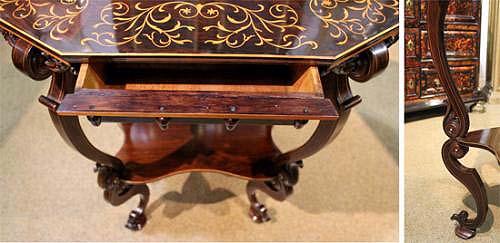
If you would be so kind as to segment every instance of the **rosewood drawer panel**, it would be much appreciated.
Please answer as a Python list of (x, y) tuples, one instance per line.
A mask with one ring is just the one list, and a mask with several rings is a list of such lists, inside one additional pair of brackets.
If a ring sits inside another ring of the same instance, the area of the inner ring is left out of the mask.
[[(476, 31), (454, 31), (450, 30), (445, 32), (445, 40), (447, 55), (448, 58), (477, 58), (479, 55), (479, 33)], [(421, 51), (422, 59), (430, 59), (431, 57), (429, 46), (428, 39), (427, 31), (423, 30), (421, 33)]]
[[(473, 65), (469, 66), (455, 66), (450, 67), (452, 76), (455, 83), (458, 89), (461, 94), (472, 93), (477, 84), (476, 79), (477, 81), (478, 69), (479, 69), (478, 65)], [(437, 96), (444, 95), (444, 91), (441, 82), (435, 69), (431, 68), (423, 68), (421, 72), (421, 80), (420, 84), (421, 94), (421, 98), (427, 98)]]
[[(274, 66), (267, 69), (263, 66), (256, 65), (241, 67), (218, 65), (197, 65), (198, 71), (194, 71), (187, 63), (183, 67), (161, 64), (162, 65), (133, 63), (125, 64), (113, 64), (92, 63), (81, 65), (74, 93), (65, 96), (57, 109), (57, 114), (63, 116), (92, 116), (153, 118), (157, 117), (180, 118), (241, 119), (271, 120), (337, 120), (338, 112), (330, 99), (324, 97), (319, 73), (317, 66)], [(235, 75), (232, 69), (236, 70), (241, 75)], [(253, 83), (247, 82), (254, 79)]]
[(418, 99), (420, 95), (420, 84), (419, 86), (420, 74), (419, 69), (414, 68), (410, 68), (405, 70), (405, 100), (407, 100)]

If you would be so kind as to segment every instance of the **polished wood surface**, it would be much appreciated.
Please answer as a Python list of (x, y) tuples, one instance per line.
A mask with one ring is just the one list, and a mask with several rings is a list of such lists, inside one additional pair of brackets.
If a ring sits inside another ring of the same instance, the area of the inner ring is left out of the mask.
[(281, 153), (273, 143), (271, 135), (271, 126), (251, 125), (240, 125), (231, 131), (227, 131), (223, 124), (179, 125), (171, 125), (163, 132), (155, 123), (134, 123), (122, 125), (125, 135), (124, 145), (116, 156), (123, 161), (127, 170), (126, 181), (133, 184), (147, 183), (176, 174), (195, 171), (216, 172), (233, 175), (245, 179), (253, 179), (268, 180), (277, 175), (277, 169), (273, 163), (273, 159)]
[(430, 49), (435, 67), (438, 72), (447, 96), (447, 111), (443, 123), (444, 132), (449, 138), (444, 144), (441, 152), (444, 163), (449, 172), (467, 188), (471, 194), (476, 204), (477, 214), (475, 218), (469, 218), (468, 212), (464, 210), (456, 214), (452, 215), (451, 219), (457, 221), (458, 225), (455, 229), (455, 234), (462, 239), (470, 239), (476, 235), (476, 229), (480, 227), (485, 221), (488, 210), (488, 201), (486, 191), (480, 176), (476, 169), (464, 166), (459, 160), (463, 158), (468, 152), (470, 147), (485, 149), (493, 153), (500, 166), (500, 159), (498, 156), (500, 147), (499, 128), (477, 130), (479, 131), (469, 132), (470, 123), (468, 113), (451, 74), (451, 70), (447, 60), (446, 53), (445, 37), (444, 36), (446, 11), (449, 3), (448, 1), (429, 1), (427, 11), (428, 30)]
[(202, 0), (166, 1), (154, 0), (150, 1), (128, 0), (117, 1), (103, 0), (96, 1), (86, 0), (71, 1), (63, 0), (0, 0), (0, 27), (7, 30), (32, 43), (45, 51), (67, 59), (82, 60), (92, 56), (121, 57), (153, 56), (218, 57), (264, 57), (309, 59), (316, 60), (324, 59), (331, 60), (337, 59), (352, 49), (358, 49), (367, 43), (385, 34), (397, 35), (398, 15), (398, 0), (360, 0), (356, 1), (286, 0), (242, 1), (232, 0), (212, 1)]
[(57, 110), (57, 115), (68, 116), (82, 115), (101, 116), (155, 117), (186, 118), (222, 118), (245, 119), (270, 119), (301, 120), (338, 119), (337, 112), (329, 99), (319, 98), (304, 98), (296, 97), (255, 95), (233, 92), (199, 92), (141, 91), (80, 89), (74, 93), (66, 95)]

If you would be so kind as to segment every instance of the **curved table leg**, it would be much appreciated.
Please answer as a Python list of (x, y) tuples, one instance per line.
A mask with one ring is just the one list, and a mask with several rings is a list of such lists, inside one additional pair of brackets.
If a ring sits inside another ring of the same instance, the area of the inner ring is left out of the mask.
[(138, 207), (130, 212), (127, 222), (125, 226), (132, 230), (138, 230), (142, 229), (146, 222), (144, 211), (149, 200), (149, 190), (146, 184), (138, 185), (133, 185), (127, 184), (119, 178), (123, 178), (122, 173), (124, 173), (124, 167), (121, 161), (117, 158), (107, 154), (94, 147), (86, 137), (79, 123), (78, 117), (67, 116), (59, 116), (54, 112), (49, 110), (51, 117), (56, 128), (67, 143), (83, 155), (89, 159), (97, 162), (98, 182), (99, 186), (104, 189), (104, 197), (107, 202), (114, 206), (121, 205), (135, 195), (140, 195), (140, 202)]
[(468, 147), (463, 146), (453, 139), (448, 139), (442, 147), (442, 157), (445, 165), (449, 172), (466, 187), (473, 197), (475, 201), (477, 209), (477, 216), (473, 219), (468, 219), (468, 213), (464, 210), (451, 216), (451, 219), (457, 221), (458, 224), (455, 230), (455, 234), (462, 239), (469, 239), (475, 236), (477, 228), (481, 226), (485, 221), (488, 210), (488, 204), (486, 191), (483, 183), (479, 175), (475, 169), (463, 166), (458, 160), (464, 156), (468, 152)]
[(86, 136), (81, 127), (77, 116), (60, 116), (56, 114), (57, 106), (66, 93), (73, 93), (76, 77), (71, 72), (55, 73), (54, 72), (48, 96), (40, 99), (43, 103), (48, 104), (50, 115), (54, 125), (62, 138), (72, 147), (85, 157), (97, 163), (98, 181), (99, 186), (104, 189), (104, 199), (115, 207), (122, 204), (135, 195), (140, 195), (140, 201), (138, 207), (131, 212), (125, 226), (132, 230), (138, 230), (142, 229), (146, 222), (144, 211), (149, 200), (149, 190), (146, 184), (138, 185), (131, 185), (124, 182), (120, 179), (125, 171), (124, 166), (121, 160), (115, 157), (105, 153), (93, 146)]
[(76, 150), (81, 154), (87, 158), (97, 163), (101, 164), (120, 170), (124, 168), (122, 163), (119, 159), (115, 157), (105, 153), (98, 149), (94, 147), (85, 135), (80, 125), (79, 120), (77, 116), (59, 116), (53, 111), (49, 110), (49, 113), (52, 119), (54, 125), (65, 142)]
[(339, 118), (333, 121), (329, 120), (324, 120), (320, 121), (314, 132), (307, 142), (298, 148), (295, 149), (281, 155), (276, 160), (278, 164), (284, 164), (299, 161), (311, 156), (319, 151), (328, 144), (339, 134), (348, 118), (352, 107), (361, 101), (360, 97), (352, 95), (348, 81), (348, 77), (345, 75), (337, 75), (333, 73), (324, 78), (323, 85), (326, 97), (332, 100), (333, 103), (339, 112)]
[(483, 183), (479, 175), (475, 169), (465, 167), (457, 160), (463, 158), (471, 146), (486, 149), (497, 155), (496, 150), (498, 141), (495, 137), (496, 132), (488, 130), (478, 132), (468, 133), (470, 122), (467, 110), (461, 98), (452, 76), (446, 55), (445, 40), (444, 36), (445, 26), (445, 19), (447, 12), (449, 1), (429, 1), (427, 8), (427, 26), (429, 45), (434, 66), (437, 71), (447, 97), (447, 109), (443, 124), (444, 132), (450, 139), (446, 141), (442, 148), (442, 157), (445, 165), (449, 172), (465, 186), (472, 195), (475, 201), (477, 209), (477, 216), (473, 219), (469, 219), (466, 210), (454, 215), (450, 218), (457, 221), (459, 225), (455, 228), (455, 234), (459, 237), (465, 239), (471, 239), (476, 233), (476, 229), (484, 223), (488, 209), (487, 196)]
[(298, 181), (298, 168), (303, 167), (302, 160), (314, 154), (330, 143), (339, 133), (343, 127), (350, 113), (350, 108), (360, 102), (359, 96), (352, 96), (349, 85), (347, 75), (337, 75), (333, 73), (325, 78), (323, 84), (326, 96), (331, 99), (339, 112), (340, 118), (334, 121), (320, 121), (316, 129), (307, 142), (298, 148), (278, 156), (275, 162), (282, 168), (277, 177), (269, 181), (260, 181), (252, 180), (247, 183), (247, 195), (251, 204), (249, 214), (252, 220), (257, 223), (261, 223), (270, 220), (266, 207), (257, 200), (256, 191), (259, 190), (267, 194), (274, 199), (280, 201), (284, 200), (293, 193), (293, 187)]

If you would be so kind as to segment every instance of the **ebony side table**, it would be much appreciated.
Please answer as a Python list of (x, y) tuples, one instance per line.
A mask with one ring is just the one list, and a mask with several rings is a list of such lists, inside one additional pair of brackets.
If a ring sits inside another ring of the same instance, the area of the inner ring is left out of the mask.
[(457, 221), (458, 224), (455, 230), (455, 234), (459, 237), (465, 239), (469, 239), (475, 236), (476, 230), (484, 223), (488, 209), (488, 203), (486, 191), (482, 181), (476, 169), (466, 167), (460, 163), (459, 159), (463, 158), (467, 153), (470, 147), (484, 149), (494, 154), (500, 166), (500, 127), (496, 128), (490, 128), (469, 132), (469, 125), (470, 125), (468, 113), (464, 103), (460, 96), (455, 83), (452, 77), (445, 52), (444, 22), (449, 1), (429, 1), (428, 12), (428, 33), (433, 62), (438, 72), (447, 96), (447, 109), (443, 124), (444, 132), (449, 138), (444, 144), (442, 148), (442, 156), (445, 166), (451, 174), (463, 184), (464, 184), (474, 198), (477, 209), (477, 214), (475, 218), (470, 219), (466, 211), (462, 211), (457, 214), (453, 214), (451, 219)]
[[(263, 222), (269, 220), (265, 206), (258, 201), (255, 193), (259, 190), (278, 200), (284, 200), (298, 181), (298, 172), (303, 160), (320, 150), (340, 132), (352, 108), (362, 100), (351, 92), (348, 78), (364, 83), (385, 68), (389, 62), (388, 47), (398, 39), (398, 0), (323, 1), (319, 0), (273, 0), (253, 1), (221, 0), (144, 1), (134, 0), (0, 0), (0, 27), (5, 38), (12, 47), (12, 61), (17, 68), (34, 80), (52, 79), (49, 92), (38, 100), (47, 107), (55, 127), (67, 143), (88, 159), (95, 162), (99, 186), (104, 189), (104, 198), (113, 205), (120, 205), (137, 194), (140, 198), (139, 206), (130, 213), (126, 226), (133, 230), (140, 230), (147, 221), (144, 213), (149, 197), (148, 183), (177, 174), (195, 171), (220, 173), (248, 180), (247, 192), (250, 203), (249, 214), (254, 222)], [(115, 156), (104, 153), (89, 142), (80, 126), (78, 116), (85, 116), (93, 125), (98, 126), (103, 122), (116, 122), (123, 128), (125, 140), (120, 151)], [(318, 127), (308, 141), (297, 149), (282, 152), (272, 143), (271, 130), (274, 125), (288, 125), (300, 128), (310, 120), (320, 120)]]

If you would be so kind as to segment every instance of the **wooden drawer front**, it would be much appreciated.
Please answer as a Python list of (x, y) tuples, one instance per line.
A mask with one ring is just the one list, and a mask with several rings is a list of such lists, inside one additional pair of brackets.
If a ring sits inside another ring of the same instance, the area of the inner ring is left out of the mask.
[[(448, 58), (474, 58), (479, 56), (479, 36), (478, 32), (474, 31), (445, 31), (445, 40), (447, 55)], [(421, 49), (422, 59), (431, 59), (431, 55), (429, 47), (428, 40), (427, 31), (423, 30), (421, 34)]]
[[(470, 66), (451, 67), (451, 73), (454, 81), (461, 94), (471, 93), (477, 85), (478, 65)], [(437, 71), (433, 69), (423, 68), (421, 74), (420, 86), (421, 94), (421, 98), (431, 97), (444, 94), (444, 91), (441, 82), (438, 77)]]
[(408, 100), (415, 99), (419, 98), (419, 88), (420, 88), (418, 84), (420, 79), (420, 74), (418, 70), (419, 69), (406, 69), (405, 72), (405, 100)]
[(405, 66), (408, 67), (417, 67), (419, 66), (420, 56), (420, 40), (419, 36), (420, 32), (418, 28), (406, 28), (405, 31), (405, 43), (404, 41), (405, 49)]
[[(480, 0), (451, 0), (449, 5), (447, 14), (446, 18), (446, 22), (476, 23), (480, 23), (480, 10), (481, 4)], [(426, 17), (427, 1), (430, 0), (426, 0), (421, 2), (421, 12), (422, 20), (426, 22), (427, 15)]]
[(182, 118), (225, 119), (280, 120), (335, 120), (339, 117), (337, 110), (330, 99), (324, 97), (319, 73), (317, 66), (296, 66), (290, 67), (268, 66), (226, 66), (220, 65), (204, 66), (200, 65), (189, 67), (185, 63), (184, 68), (168, 65), (108, 63), (81, 64), (75, 92), (65, 96), (57, 110), (57, 115), (68, 116), (136, 117), (143, 118)]
[(418, 12), (419, 6), (419, 0), (404, 0), (405, 6), (405, 27), (417, 27), (419, 20), (418, 22), (418, 18), (419, 10)]

